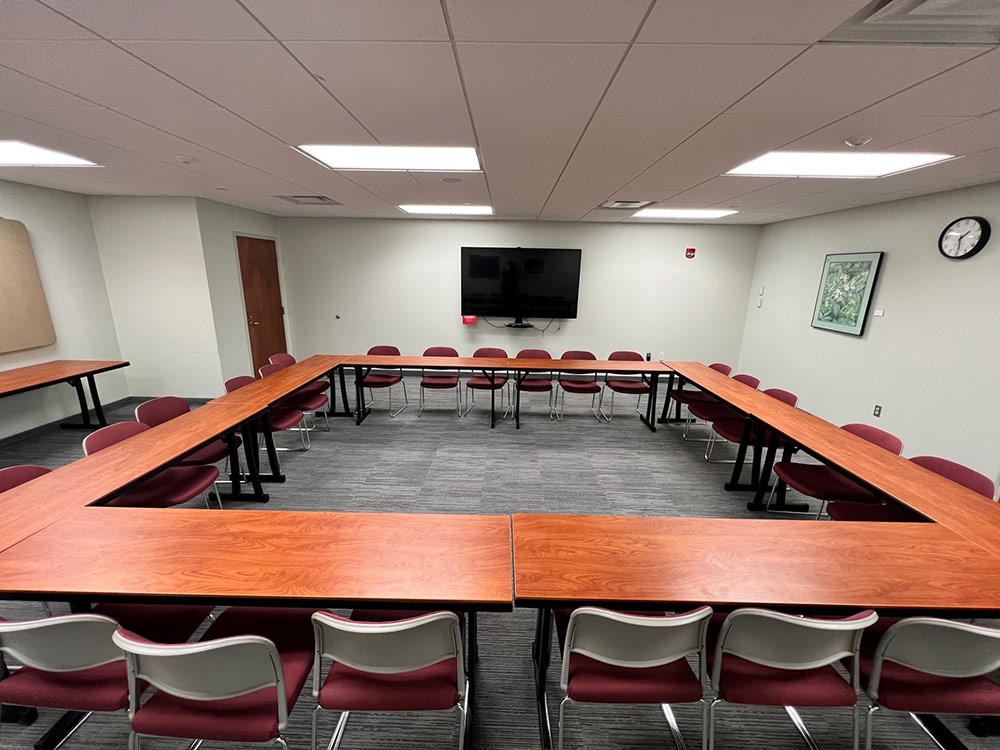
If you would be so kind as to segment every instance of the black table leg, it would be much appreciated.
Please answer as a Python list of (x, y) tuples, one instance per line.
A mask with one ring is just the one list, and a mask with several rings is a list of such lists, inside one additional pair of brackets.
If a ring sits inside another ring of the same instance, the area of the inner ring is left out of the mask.
[(286, 477), (282, 474), (279, 460), (273, 437), (273, 433), (270, 422), (268, 413), (264, 412), (260, 417), (263, 437), (269, 464), (270, 474), (265, 474), (261, 473), (259, 478), (261, 482), (282, 483), (286, 481)]
[(362, 366), (355, 366), (355, 384), (356, 406), (356, 424), (360, 425), (368, 415), (369, 409), (365, 406), (363, 390), (363, 380), (364, 378)]
[(646, 414), (639, 417), (652, 432), (656, 432), (655, 407), (656, 407), (658, 387), (658, 372), (652, 372), (649, 377), (650, 391), (648, 395)]
[(88, 406), (81, 378), (72, 378), (65, 381), (75, 388), (81, 414), (81, 423), (71, 422), (60, 423), (61, 429), (85, 429), (90, 430), (95, 429), (96, 426), (91, 420)]
[(69, 711), (62, 715), (50, 729), (39, 739), (33, 744), (34, 750), (54, 750), (59, 747), (79, 728), (89, 715), (89, 712)]
[[(668, 423), (672, 421), (669, 417), (669, 412), (671, 399), (670, 394), (674, 389), (675, 378), (678, 377), (674, 371), (671, 371), (668, 376), (667, 391), (664, 403), (658, 422), (661, 423)], [(677, 420), (679, 420), (680, 415), (678, 410)], [(681, 383), (683, 383), (683, 378), (681, 378)], [(677, 407), (681, 406), (678, 402)]]
[(483, 374), (489, 380), (491, 387), (491, 414), (490, 425), (491, 429), (495, 429), (495, 410), (496, 392), (495, 385), (496, 375), (495, 370), (491, 370), (488, 375), (484, 369)]
[(102, 426), (106, 426), (107, 422), (101, 405), (95, 380), (93, 374), (88, 374), (87, 377), (90, 394), (98, 424)]
[[(27, 726), (31, 725), (37, 720), (38, 714), (37, 708), (8, 705), (3, 705), (0, 709), (0, 723), (14, 724), (15, 723)], [(1, 654), (0, 657), (0, 681), (10, 676), (10, 672)]]
[(724, 489), (728, 491), (732, 491), (748, 489), (747, 485), (741, 485), (739, 481), (742, 470), (745, 463), (747, 450), (751, 442), (751, 437), (753, 425), (750, 417), (747, 417), (744, 421), (742, 436), (730, 481), (724, 485)]
[[(787, 490), (787, 486), (785, 482), (776, 478), (775, 482), (774, 495), (775, 501), (771, 506), (771, 510), (777, 512), (784, 512), (805, 514), (809, 512), (809, 503), (790, 503), (786, 502)], [(782, 452), (781, 462), (785, 462), (790, 461), (795, 450), (795, 446), (790, 441), (786, 440)], [(761, 494), (762, 502), (763, 504), (763, 497)]]
[(533, 657), (535, 670), (536, 690), (536, 704), (538, 715), (540, 738), (541, 750), (552, 750), (552, 737), (547, 704), (546, 693), (547, 672), (551, 651), (552, 621), (552, 610), (539, 608), (537, 617), (535, 639), (533, 646)]
[(519, 417), (520, 405), (521, 385), (527, 374), (526, 370), (523, 374), (521, 372), (515, 371), (515, 381), (516, 385), (515, 404), (514, 412), (515, 428), (519, 429)]
[(347, 417), (351, 416), (350, 404), (348, 398), (346, 383), (345, 370), (344, 366), (338, 366), (336, 369), (338, 374), (340, 389), (344, 405), (342, 414)]

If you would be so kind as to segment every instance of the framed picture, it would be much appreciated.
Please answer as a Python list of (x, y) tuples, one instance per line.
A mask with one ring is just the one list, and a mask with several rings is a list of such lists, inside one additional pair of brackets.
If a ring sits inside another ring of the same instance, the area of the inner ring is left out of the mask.
[(812, 321), (812, 327), (860, 336), (863, 332), (883, 252), (866, 253), (828, 254), (825, 259)]

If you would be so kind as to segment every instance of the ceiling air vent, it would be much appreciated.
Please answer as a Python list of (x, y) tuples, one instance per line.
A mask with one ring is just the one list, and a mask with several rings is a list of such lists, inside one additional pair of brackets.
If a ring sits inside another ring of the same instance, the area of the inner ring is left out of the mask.
[(599, 208), (630, 210), (638, 210), (654, 202), (650, 200), (636, 200), (632, 201), (626, 200), (609, 200), (600, 204)]
[(273, 196), (296, 205), (324, 205), (337, 206), (342, 204), (326, 196), (318, 195), (296, 195), (292, 196)]
[(1000, 43), (1000, 4), (995, 0), (876, 0), (825, 38), (827, 42), (994, 44)]

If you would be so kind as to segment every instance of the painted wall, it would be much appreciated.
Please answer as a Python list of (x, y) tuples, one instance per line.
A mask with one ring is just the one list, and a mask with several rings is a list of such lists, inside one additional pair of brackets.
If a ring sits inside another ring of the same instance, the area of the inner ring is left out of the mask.
[[(119, 347), (86, 197), (76, 194), (10, 182), (0, 181), (0, 217), (22, 221), (28, 229), (57, 337), (54, 345), (0, 355), (0, 371), (56, 359), (122, 359)], [(5, 437), (79, 412), (75, 391), (67, 385), (54, 386), (5, 398), (0, 403), (0, 437)], [(96, 376), (102, 401), (108, 403), (129, 395), (124, 372), (120, 370)]]
[[(602, 358), (615, 349), (630, 349), (678, 359), (735, 361), (738, 357), (759, 232), (758, 227), (578, 224), (571, 223), (383, 220), (279, 219), (285, 279), (285, 298), (293, 325), (292, 354), (364, 352), (374, 344), (395, 344), (404, 354), (418, 354), (431, 345), (451, 345), (465, 356), (482, 346), (502, 347), (512, 354), (523, 348), (547, 348), (555, 357), (568, 349), (589, 349)], [(460, 246), (579, 247), (583, 249), (578, 319), (553, 322), (546, 331), (504, 329), (505, 319), (464, 327), (460, 321)], [(697, 248), (695, 259), (685, 259), (686, 247)]]
[[(945, 225), (967, 214), (985, 216), (1000, 233), (1000, 185), (995, 184), (772, 225), (762, 231), (739, 368), (762, 377), (762, 387), (782, 387), (799, 394), (801, 407), (835, 423), (869, 422), (898, 435), (904, 442), (904, 455), (935, 454), (964, 463), (996, 479), (1000, 474), (1000, 401), (996, 397), (996, 374), (1000, 365), (1000, 316), (996, 313), (1000, 272), (1000, 238), (995, 238), (979, 255), (964, 261), (947, 260), (937, 252), (937, 240)], [(863, 338), (810, 328), (825, 253), (881, 251), (885, 253), (870, 310), (884, 309), (884, 317), (870, 317)], [(756, 307), (760, 285), (766, 287), (761, 308)], [(873, 418), (874, 404), (883, 406), (881, 419)]]
[[(202, 199), (196, 199), (197, 216), (200, 233), (223, 379), (251, 373), (252, 365), (237, 250), (235, 240), (236, 235), (262, 237), (275, 240), (277, 236), (277, 219), (267, 215)], [(278, 242), (279, 274), (281, 271), (281, 246)], [(286, 336), (289, 322), (286, 316)]]
[(222, 378), (204, 257), (194, 198), (94, 197), (88, 200), (122, 356), (133, 363), (126, 371), (131, 394), (141, 396), (176, 395), (189, 398), (211, 398), (220, 394)]

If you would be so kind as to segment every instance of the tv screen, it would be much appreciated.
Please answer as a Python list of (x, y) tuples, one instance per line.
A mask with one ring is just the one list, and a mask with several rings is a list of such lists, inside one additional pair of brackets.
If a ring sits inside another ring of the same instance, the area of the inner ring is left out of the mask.
[(528, 317), (569, 319), (577, 318), (581, 249), (470, 247), (462, 247), (462, 264), (461, 314), (522, 318)]

